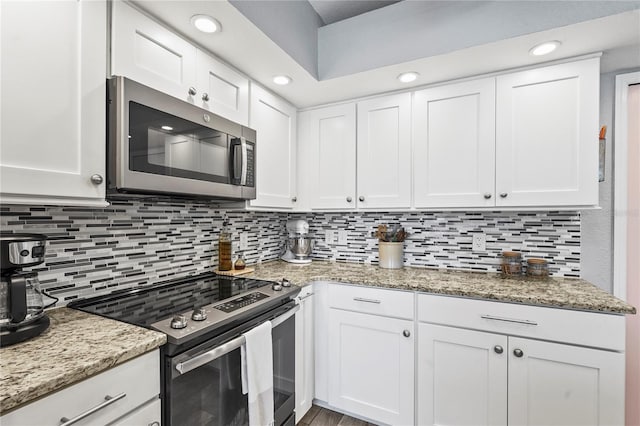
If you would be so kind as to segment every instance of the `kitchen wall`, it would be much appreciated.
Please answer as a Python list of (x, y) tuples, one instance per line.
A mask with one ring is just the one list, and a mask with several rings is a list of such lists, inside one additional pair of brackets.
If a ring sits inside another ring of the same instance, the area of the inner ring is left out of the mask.
[(175, 203), (133, 201), (135, 202), (113, 202), (110, 207), (101, 209), (68, 207), (2, 206), (0, 210), (0, 226), (3, 231), (43, 233), (49, 236), (45, 263), (37, 270), (43, 288), (61, 300), (60, 306), (75, 298), (90, 296), (119, 289), (210, 271), (217, 266), (217, 240), (225, 215), (228, 217), (234, 237), (234, 253), (238, 253), (239, 231), (248, 233), (250, 249), (243, 252), (248, 264), (275, 259), (280, 253), (286, 215), (273, 213), (223, 211), (210, 208), (205, 204), (179, 202)]
[[(377, 240), (370, 235), (379, 224), (400, 223), (410, 234), (405, 244), (405, 266), (449, 268), (497, 272), (502, 250), (522, 250), (526, 257), (545, 257), (550, 261), (552, 273), (557, 276), (580, 277), (580, 215), (576, 212), (423, 212), (397, 213), (372, 212), (300, 213), (252, 212), (214, 209), (200, 203), (170, 202), (119, 201), (106, 208), (15, 206), (0, 206), (0, 226), (3, 231), (43, 233), (49, 236), (45, 263), (37, 269), (43, 288), (60, 299), (59, 306), (77, 298), (209, 271), (217, 266), (217, 240), (224, 218), (229, 220), (234, 238), (234, 254), (238, 253), (240, 231), (248, 234), (249, 249), (242, 252), (249, 264), (278, 259), (283, 246), (286, 220), (303, 218), (310, 222), (312, 234), (318, 239), (313, 256), (317, 259), (378, 264)], [(324, 244), (324, 233), (326, 229), (347, 231), (347, 244)], [(471, 235), (478, 232), (486, 234), (488, 249), (484, 252), (472, 252)]]
[(614, 125), (615, 79), (616, 75), (634, 71), (640, 71), (639, 69), (623, 70), (601, 75), (600, 84), (600, 125), (607, 125), (605, 180), (599, 184), (599, 203), (600, 209), (594, 210), (586, 210), (581, 213), (582, 267), (582, 277), (606, 291), (611, 293), (613, 289), (613, 192), (614, 185), (613, 178), (613, 154), (615, 143)]
[[(523, 257), (543, 257), (549, 261), (551, 273), (556, 276), (580, 277), (580, 214), (574, 211), (562, 212), (422, 212), (400, 213), (328, 213), (290, 214), (291, 218), (309, 220), (311, 232), (317, 239), (313, 257), (320, 259), (378, 264), (378, 240), (371, 235), (379, 224), (401, 224), (409, 234), (404, 246), (406, 266), (447, 268), (498, 272), (502, 251), (507, 250), (523, 251)], [(324, 235), (326, 230), (347, 230), (347, 244), (325, 244)], [(473, 233), (484, 233), (486, 237), (486, 251), (472, 252), (472, 237)]]

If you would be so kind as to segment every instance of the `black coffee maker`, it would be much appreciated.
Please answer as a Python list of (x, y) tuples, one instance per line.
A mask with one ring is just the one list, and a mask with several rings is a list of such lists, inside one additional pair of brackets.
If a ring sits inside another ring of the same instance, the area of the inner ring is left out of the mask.
[(12, 345), (29, 339), (38, 336), (48, 328), (50, 322), (48, 317), (44, 314), (44, 302), (36, 272), (23, 271), (22, 269), (40, 264), (44, 261), (46, 236), (39, 234), (18, 234), (1, 232), (0, 237), (0, 265), (1, 269), (0, 294), (0, 347)]

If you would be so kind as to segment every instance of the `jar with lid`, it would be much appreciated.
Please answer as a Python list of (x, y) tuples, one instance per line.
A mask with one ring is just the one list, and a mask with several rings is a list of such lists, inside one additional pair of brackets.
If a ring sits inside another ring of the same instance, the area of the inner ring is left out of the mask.
[(224, 222), (219, 236), (218, 259), (218, 269), (221, 271), (229, 271), (233, 269), (232, 256), (232, 236), (227, 222)]
[(521, 253), (517, 252), (510, 251), (506, 251), (502, 253), (502, 259), (501, 270), (504, 275), (520, 275), (522, 272), (522, 262)]
[(548, 268), (548, 264), (545, 259), (537, 258), (531, 258), (527, 260), (527, 268), (526, 272), (527, 276), (535, 277), (539, 277), (543, 278), (548, 276), (549, 273)]
[(234, 267), (235, 270), (241, 270), (245, 269), (246, 265), (246, 263), (242, 254), (240, 254), (235, 262)]

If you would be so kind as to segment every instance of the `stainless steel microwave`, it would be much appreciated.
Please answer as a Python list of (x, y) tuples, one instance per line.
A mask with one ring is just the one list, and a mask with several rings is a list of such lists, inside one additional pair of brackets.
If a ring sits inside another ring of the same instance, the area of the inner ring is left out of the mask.
[(242, 200), (255, 199), (256, 131), (178, 99), (118, 75), (108, 80), (107, 178), (108, 182), (107, 191), (108, 197), (125, 196), (176, 196), (192, 198)]

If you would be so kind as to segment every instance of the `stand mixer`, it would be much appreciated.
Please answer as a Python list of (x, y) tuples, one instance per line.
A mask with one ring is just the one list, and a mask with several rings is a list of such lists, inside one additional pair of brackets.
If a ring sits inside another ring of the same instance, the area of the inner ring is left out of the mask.
[(309, 237), (309, 225), (307, 221), (303, 220), (288, 220), (286, 226), (288, 235), (287, 236), (285, 244), (285, 251), (281, 258), (283, 260), (291, 263), (304, 264), (311, 263), (311, 253), (313, 249), (314, 243), (313, 237)]

